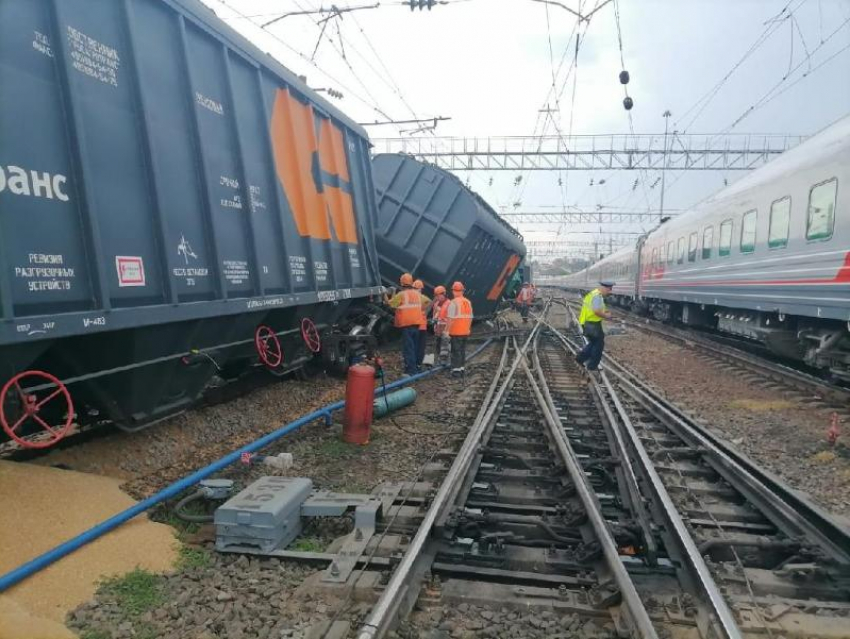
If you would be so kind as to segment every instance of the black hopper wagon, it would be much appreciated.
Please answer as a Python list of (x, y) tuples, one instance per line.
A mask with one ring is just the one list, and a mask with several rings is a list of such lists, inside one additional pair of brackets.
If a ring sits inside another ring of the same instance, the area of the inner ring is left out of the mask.
[(0, 404), (0, 422), (6, 435), (30, 446), (47, 446), (59, 440), (74, 423), (108, 420), (125, 429), (138, 429), (182, 410), (196, 400), (214, 376), (228, 377), (258, 364), (278, 373), (295, 370), (318, 357), (339, 361), (353, 348), (368, 347), (369, 298), (382, 292), (372, 224), (376, 207), (366, 132), (194, 0), (3, 0), (0, 4)]
[(457, 177), (442, 169), (402, 154), (379, 154), (373, 158), (372, 167), (377, 195), (377, 221), (375, 229), (380, 263), (380, 272), (386, 286), (397, 285), (401, 274), (409, 271), (430, 289), (441, 284), (449, 289), (454, 281), (462, 281), (466, 288), (466, 295), (472, 302), (476, 318), (491, 317), (498, 308), (507, 285), (526, 254), (526, 248), (521, 235), (498, 215), (483, 199), (463, 184)]

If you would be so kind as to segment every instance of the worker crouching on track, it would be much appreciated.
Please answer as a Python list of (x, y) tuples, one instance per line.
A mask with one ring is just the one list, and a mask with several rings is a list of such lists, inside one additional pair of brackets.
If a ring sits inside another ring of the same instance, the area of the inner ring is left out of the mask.
[(601, 281), (599, 287), (587, 294), (584, 298), (579, 318), (579, 323), (588, 342), (575, 358), (579, 364), (585, 364), (588, 371), (597, 371), (604, 351), (604, 333), (602, 323), (603, 319), (610, 319), (612, 313), (607, 310), (604, 298), (611, 294), (614, 283), (609, 281)]
[(447, 320), (444, 316), (443, 312), (450, 302), (446, 295), (446, 290), (444, 286), (437, 286), (434, 290), (434, 299), (431, 303), (428, 314), (430, 316), (435, 338), (434, 359), (435, 365), (447, 363), (450, 340), (446, 329), (447, 325)]
[(444, 308), (447, 325), (447, 329), (451, 342), (451, 356), (452, 376), (458, 376), (463, 375), (465, 371), (466, 343), (471, 331), (473, 316), (473, 308), (470, 300), (464, 297), (464, 285), (460, 282), (455, 282), (452, 286), (453, 298)]
[(529, 282), (525, 282), (522, 286), (517, 296), (516, 300), (523, 323), (527, 323), (528, 319), (529, 310), (534, 300), (534, 292)]
[(418, 279), (414, 281), (413, 286), (420, 294), (421, 302), (421, 315), (419, 325), (419, 332), (416, 347), (416, 355), (417, 369), (421, 368), (424, 358), (427, 340), (427, 309), (431, 300), (426, 296), (422, 292), (424, 288), (424, 284), (422, 280)]
[(413, 288), (413, 279), (410, 273), (404, 273), (399, 280), (402, 290), (394, 295), (389, 301), (389, 305), (395, 309), (395, 326), (402, 331), (402, 352), (404, 364), (404, 373), (409, 376), (418, 373), (417, 350), (419, 334), (419, 328), (422, 316), (422, 296), (419, 291)]

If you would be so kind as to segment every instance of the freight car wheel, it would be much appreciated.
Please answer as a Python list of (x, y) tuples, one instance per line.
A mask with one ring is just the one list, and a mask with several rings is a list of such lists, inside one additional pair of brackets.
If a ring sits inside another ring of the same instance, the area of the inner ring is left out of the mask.
[(321, 339), (317, 328), (313, 321), (308, 318), (303, 318), (301, 324), (301, 330), (302, 336), (309, 350), (317, 354), (321, 349)]
[[(56, 377), (46, 372), (33, 370), (20, 373), (11, 378), (0, 391), (0, 425), (9, 437), (25, 448), (47, 448), (64, 438), (70, 429), (74, 415), (73, 403), (67, 387)], [(60, 415), (64, 409), (65, 422), (58, 426), (51, 426), (40, 414), (49, 403), (51, 412), (59, 411)], [(34, 423), (49, 435), (45, 438), (40, 431), (38, 439), (25, 439), (21, 427), (28, 423)], [(33, 392), (24, 391), (24, 387), (42, 386), (46, 383), (53, 386), (40, 392), (40, 396)]]
[(259, 325), (255, 332), (255, 346), (259, 357), (263, 364), (272, 369), (279, 367), (283, 361), (283, 354), (280, 342), (275, 332), (270, 327), (263, 325)]

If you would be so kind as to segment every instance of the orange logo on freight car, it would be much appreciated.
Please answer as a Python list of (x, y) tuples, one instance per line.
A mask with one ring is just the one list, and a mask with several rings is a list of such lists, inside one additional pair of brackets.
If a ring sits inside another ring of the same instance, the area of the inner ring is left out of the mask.
[(328, 119), (316, 116), (311, 105), (303, 103), (283, 89), (277, 89), (271, 121), (271, 133), (276, 172), (289, 202), (298, 232), (303, 237), (325, 240), (334, 238), (343, 243), (357, 244), (357, 235), (347, 157), (345, 151), (343, 132)]
[(517, 267), (520, 261), (520, 257), (514, 253), (508, 260), (503, 269), (499, 277), (493, 285), (486, 298), (491, 301), (497, 301), (506, 285), (509, 278)]

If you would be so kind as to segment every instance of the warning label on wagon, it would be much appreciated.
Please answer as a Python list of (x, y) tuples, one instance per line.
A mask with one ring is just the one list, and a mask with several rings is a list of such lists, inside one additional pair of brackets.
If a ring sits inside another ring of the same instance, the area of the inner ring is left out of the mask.
[(142, 257), (132, 256), (116, 256), (116, 267), (119, 285), (121, 287), (145, 286), (145, 275)]

